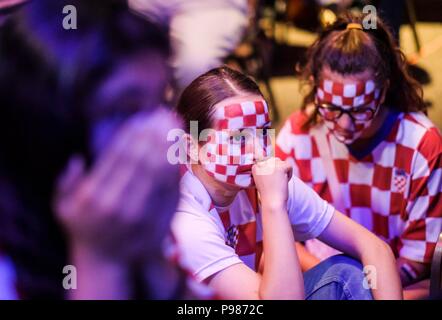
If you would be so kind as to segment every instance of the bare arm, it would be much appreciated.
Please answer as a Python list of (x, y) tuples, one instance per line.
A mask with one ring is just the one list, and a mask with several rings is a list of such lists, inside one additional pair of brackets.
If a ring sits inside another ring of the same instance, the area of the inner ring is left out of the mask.
[(406, 287), (403, 292), (404, 298), (404, 300), (415, 300), (428, 299), (430, 295), (430, 279), (425, 279), (413, 284)]
[(336, 210), (332, 219), (328, 226), (318, 238), (327, 244), (351, 256), (360, 260), (364, 266), (373, 266), (376, 274), (373, 279), (377, 282), (372, 284), (372, 294), (375, 299), (402, 299), (402, 289), (400, 279), (396, 267), (395, 258), (389, 246), (383, 241), (363, 227)]
[[(293, 248), (294, 238), (286, 208), (288, 183), (291, 167), (278, 159), (270, 159), (255, 166), (253, 170), (254, 180), (261, 197), (263, 226), (263, 250), (265, 257), (262, 276), (243, 264), (237, 264), (223, 270), (208, 279), (207, 283), (219, 293), (225, 299), (304, 299), (304, 287), (302, 275), (296, 251)], [(275, 165), (274, 172), (267, 174), (259, 174), (272, 165)]]
[(295, 245), (298, 254), (301, 267), (303, 272), (307, 271), (315, 266), (320, 263), (320, 259), (319, 259), (308, 251), (304, 245), (302, 243), (296, 242)]
[(131, 291), (129, 278), (129, 271), (126, 264), (101, 257), (94, 252), (89, 251), (88, 248), (77, 247), (72, 249), (71, 255), (72, 263), (76, 268), (77, 274), (77, 284), (76, 288), (68, 291), (68, 298), (76, 300), (93, 299), (119, 300), (131, 298)]

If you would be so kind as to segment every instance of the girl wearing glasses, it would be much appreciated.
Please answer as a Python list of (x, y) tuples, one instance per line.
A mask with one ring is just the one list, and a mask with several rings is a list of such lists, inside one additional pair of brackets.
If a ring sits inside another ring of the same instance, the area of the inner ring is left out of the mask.
[[(337, 209), (376, 234), (390, 245), (397, 259), (397, 266), (403, 286), (419, 283), (405, 291), (405, 298), (419, 292), (411, 288), (425, 288), (426, 282), (419, 282), (429, 276), (429, 267), (442, 223), (441, 181), (442, 177), (441, 161), (442, 146), (440, 133), (426, 116), (421, 86), (407, 74), (405, 59), (383, 22), (377, 19), (377, 29), (363, 29), (364, 15), (358, 16), (347, 14), (323, 31), (309, 50), (307, 63), (302, 71), (302, 77), (309, 90), (304, 99), (301, 111), (295, 112), (286, 122), (277, 138), (276, 156), (293, 164), (295, 175), (312, 187), (324, 199), (334, 204)], [(316, 241), (307, 241), (304, 246), (299, 244), (300, 261), (305, 270), (336, 252)]]

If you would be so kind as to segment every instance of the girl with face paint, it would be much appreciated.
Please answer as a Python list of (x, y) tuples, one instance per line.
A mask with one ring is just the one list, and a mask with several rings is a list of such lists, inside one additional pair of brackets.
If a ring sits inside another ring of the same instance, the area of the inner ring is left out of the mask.
[[(290, 164), (273, 157), (273, 138), (267, 105), (256, 83), (245, 75), (224, 66), (210, 71), (197, 78), (184, 90), (177, 107), (178, 113), (183, 117), (187, 131), (181, 140), (188, 148), (187, 160), (183, 167), (180, 185), (181, 198), (172, 226), (184, 263), (198, 280), (206, 283), (222, 297), (229, 299), (342, 299), (401, 298), (400, 282), (395, 270), (394, 260), (389, 248), (372, 234), (338, 212), (298, 178), (293, 176)], [(388, 277), (389, 282), (382, 280), (375, 291), (363, 286), (364, 278), (361, 264), (356, 260), (347, 256), (338, 256), (329, 259), (303, 275), (295, 247), (295, 240), (301, 241), (318, 237), (364, 263), (375, 265), (382, 277)], [(362, 242), (370, 243), (367, 250), (362, 248)]]
[[(302, 110), (293, 114), (287, 121), (277, 138), (276, 156), (292, 163), (296, 175), (311, 185), (322, 198), (334, 204), (336, 208), (380, 237), (389, 244), (397, 259), (397, 268), (404, 287), (429, 277), (429, 267), (442, 225), (441, 194), (442, 175), (441, 166), (442, 143), (440, 133), (426, 116), (422, 90), (418, 83), (408, 75), (405, 59), (383, 22), (377, 17), (377, 29), (363, 29), (364, 15), (347, 14), (323, 31), (309, 50), (307, 62), (301, 73), (304, 84), (310, 88), (303, 101)], [(309, 269), (321, 260), (336, 252), (316, 241), (306, 241), (306, 247), (298, 245), (303, 269)], [(418, 291), (404, 290), (405, 296), (411, 298)]]

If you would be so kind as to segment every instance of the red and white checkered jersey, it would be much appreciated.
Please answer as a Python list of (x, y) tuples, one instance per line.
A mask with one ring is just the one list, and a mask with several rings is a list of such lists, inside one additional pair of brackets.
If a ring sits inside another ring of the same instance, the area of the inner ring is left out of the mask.
[[(376, 234), (390, 244), (396, 256), (403, 257), (415, 261), (427, 263), (431, 261), (437, 239), (442, 227), (442, 204), (441, 200), (442, 180), (442, 141), (440, 133), (426, 116), (421, 113), (399, 113), (385, 130), (385, 135), (369, 148), (365, 155), (356, 157), (347, 146), (337, 141), (333, 135), (324, 130), (330, 149), (340, 188), (341, 197), (343, 202), (337, 205), (344, 213)], [(333, 203), (327, 180), (323, 162), (318, 151), (317, 144), (310, 129), (302, 127), (308, 118), (303, 112), (299, 111), (291, 115), (281, 130), (277, 139), (276, 156), (293, 164), (295, 174), (314, 189), (324, 199)]]
[[(182, 263), (181, 254), (180, 254), (176, 239), (171, 232), (170, 235), (166, 237), (163, 246), (163, 251), (166, 259), (175, 265), (178, 271), (185, 275), (185, 288), (182, 288), (181, 292), (179, 292), (180, 296), (172, 297), (172, 299), (187, 300), (216, 300), (221, 299), (210, 287), (203, 283), (196, 280), (192, 273), (187, 268), (183, 267)], [(158, 289), (161, 290), (162, 286), (160, 282), (160, 285)]]
[[(222, 211), (217, 209), (213, 204), (210, 196), (200, 181), (191, 171), (187, 170), (182, 176), (180, 185), (181, 197), (177, 212), (172, 223), (172, 230), (176, 238), (182, 263), (185, 267), (193, 273), (197, 280), (201, 281), (234, 264), (244, 263), (255, 271), (257, 262), (262, 249), (262, 222), (259, 202), (254, 188), (244, 189), (239, 192), (230, 206)], [(334, 214), (334, 208), (321, 198), (297, 177), (293, 177), (289, 183), (289, 197), (287, 205), (289, 217), (296, 240), (301, 241), (318, 237), (326, 227)]]

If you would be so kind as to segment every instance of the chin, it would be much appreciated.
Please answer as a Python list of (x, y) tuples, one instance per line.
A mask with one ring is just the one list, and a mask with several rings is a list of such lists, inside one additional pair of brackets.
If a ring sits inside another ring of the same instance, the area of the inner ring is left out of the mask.
[(253, 177), (249, 186), (246, 188), (254, 188), (255, 187), (255, 183)]
[(247, 186), (242, 186), (235, 184), (225, 183), (227, 189), (228, 189), (232, 191), (238, 191), (248, 188)]
[(252, 180), (250, 184), (246, 185), (230, 184), (232, 183), (222, 182), (222, 183), (225, 189), (234, 192), (236, 192), (250, 188), (255, 186), (253, 179), (252, 177)]
[(335, 134), (336, 139), (340, 142), (346, 145), (350, 145), (354, 143), (357, 139), (358, 137), (353, 136), (346, 138), (348, 137), (344, 137), (341, 135)]

